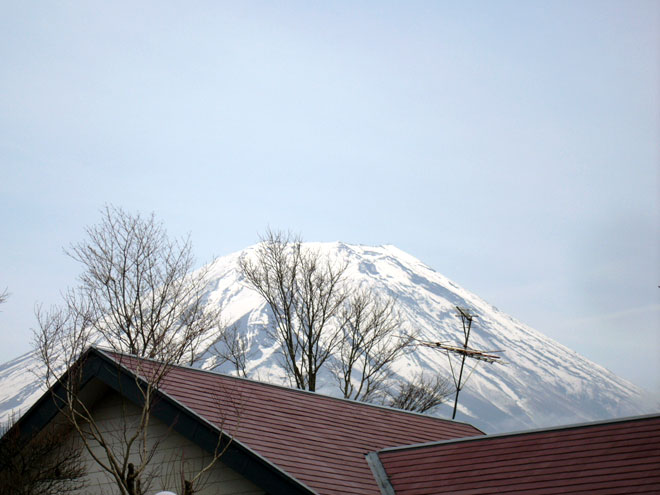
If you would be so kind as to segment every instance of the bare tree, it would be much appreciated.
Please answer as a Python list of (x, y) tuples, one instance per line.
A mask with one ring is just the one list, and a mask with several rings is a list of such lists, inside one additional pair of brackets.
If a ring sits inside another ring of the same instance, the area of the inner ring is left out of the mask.
[(430, 376), (420, 373), (410, 381), (400, 383), (394, 391), (389, 393), (390, 396), (387, 405), (400, 409), (423, 413), (431, 410), (442, 403), (453, 392), (447, 379), (439, 375)]
[(81, 450), (63, 443), (63, 433), (55, 428), (49, 428), (30, 438), (22, 436), (20, 425), (16, 424), (15, 417), (11, 417), (7, 424), (0, 427), (0, 495), (52, 495), (72, 493), (83, 487), (84, 466), (81, 460)]
[(9, 293), (7, 289), (6, 289), (1, 292), (0, 293), (0, 304), (5, 303), (8, 297), (9, 297)]
[(342, 308), (341, 325), (343, 337), (339, 350), (338, 358), (333, 364), (331, 370), (338, 382), (343, 396), (354, 400), (373, 401), (376, 395), (383, 392), (386, 380), (391, 376), (391, 364), (404, 353), (411, 344), (413, 339), (412, 335), (400, 332), (401, 320), (395, 309), (395, 302), (392, 298), (384, 301), (368, 290), (360, 290), (353, 294)]
[(102, 336), (114, 350), (172, 363), (194, 362), (203, 336), (218, 325), (218, 312), (204, 307), (207, 269), (191, 273), (194, 262), (190, 240), (170, 240), (161, 224), (155, 220), (154, 214), (144, 219), (139, 215), (131, 215), (118, 208), (106, 207), (101, 224), (86, 229), (88, 239), (71, 247), (66, 253), (84, 266), (78, 289), (67, 297), (68, 306), (76, 313), (89, 313), (89, 330)]
[(249, 357), (249, 345), (248, 338), (239, 331), (237, 325), (233, 325), (222, 332), (217, 342), (212, 345), (213, 354), (217, 356), (219, 361), (216, 367), (228, 362), (233, 365), (237, 375), (245, 378), (248, 376), (247, 369), (247, 364)]
[(339, 313), (348, 296), (341, 283), (346, 264), (333, 264), (330, 259), (311, 249), (303, 246), (300, 238), (269, 230), (261, 240), (254, 257), (243, 256), (239, 261), (241, 272), (251, 287), (257, 291), (267, 302), (274, 316), (275, 324), (270, 334), (279, 344), (286, 372), (297, 388), (316, 391), (318, 373), (341, 342), (342, 334), (340, 325), (336, 324)]
[[(100, 223), (87, 229), (87, 239), (71, 247), (67, 254), (83, 266), (78, 287), (66, 292), (63, 306), (46, 311), (37, 309), (38, 328), (34, 336), (36, 351), (45, 369), (44, 384), (49, 387), (57, 382), (65, 394), (56, 398), (58, 407), (95, 463), (112, 477), (122, 495), (141, 495), (148, 487), (150, 462), (158, 445), (148, 441), (151, 414), (159, 385), (172, 365), (194, 362), (200, 352), (203, 338), (221, 332), (218, 310), (204, 306), (207, 271), (203, 269), (191, 273), (193, 261), (190, 240), (172, 241), (153, 216), (131, 215), (118, 208), (106, 207)], [(118, 352), (157, 360), (158, 364), (137, 371), (136, 385), (142, 397), (138, 415), (129, 414), (127, 404), (121, 404), (121, 418), (117, 421), (122, 433), (110, 435), (96, 423), (93, 413), (79, 394), (81, 383), (79, 358), (90, 344), (99, 342)], [(58, 381), (58, 375), (65, 369), (70, 370)]]
[[(359, 400), (370, 401), (383, 394), (392, 363), (403, 354), (412, 341), (412, 336), (400, 331), (400, 320), (396, 311), (394, 299), (381, 300), (372, 292), (365, 289), (351, 292), (345, 281), (346, 263), (333, 263), (329, 257), (304, 245), (299, 237), (268, 230), (252, 256), (245, 255), (239, 259), (239, 267), (248, 284), (266, 300), (274, 316), (274, 324), (268, 333), (279, 345), (286, 374), (297, 388), (315, 391), (319, 372), (325, 367), (333, 374), (344, 397)], [(241, 361), (234, 356), (232, 362)]]

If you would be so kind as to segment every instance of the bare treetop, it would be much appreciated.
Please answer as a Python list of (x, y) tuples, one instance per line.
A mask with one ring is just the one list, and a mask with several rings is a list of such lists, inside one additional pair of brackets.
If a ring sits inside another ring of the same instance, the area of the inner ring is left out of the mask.
[[(302, 243), (300, 237), (268, 230), (252, 256), (244, 255), (239, 259), (239, 267), (248, 284), (266, 300), (274, 317), (274, 324), (269, 330), (270, 337), (277, 343), (288, 379), (298, 388), (314, 391), (317, 385), (317, 376), (325, 368), (334, 376), (344, 397), (357, 400), (372, 401), (384, 398), (393, 362), (402, 355), (412, 342), (412, 336), (400, 330), (401, 322), (393, 299), (380, 299), (371, 290), (348, 286), (345, 274), (348, 265), (346, 261), (334, 261), (328, 256)], [(225, 343), (229, 358), (240, 370), (241, 359), (237, 359), (235, 351), (243, 348)]]
[(342, 284), (346, 264), (335, 264), (315, 251), (303, 246), (300, 237), (269, 230), (258, 245), (255, 260), (244, 256), (239, 260), (240, 269), (249, 284), (268, 302), (275, 319), (275, 325), (270, 334), (280, 345), (285, 369), (297, 388), (315, 391), (317, 374), (340, 343), (341, 335), (339, 325), (332, 325), (347, 297)]
[(217, 311), (203, 306), (203, 294), (206, 287), (206, 269), (191, 273), (194, 262), (189, 238), (171, 241), (163, 227), (152, 214), (147, 217), (129, 214), (119, 208), (105, 207), (101, 222), (86, 229), (87, 239), (71, 246), (65, 253), (82, 265), (83, 270), (79, 277), (80, 285), (66, 294), (67, 307), (82, 317), (90, 331), (101, 336), (113, 350), (174, 363), (191, 362), (196, 358), (201, 338), (218, 324)]
[[(65, 293), (63, 306), (47, 311), (37, 310), (39, 328), (35, 335), (36, 351), (45, 368), (44, 384), (48, 387), (57, 382), (64, 392), (55, 398), (60, 414), (67, 421), (97, 466), (115, 480), (118, 491), (124, 495), (143, 495), (147, 493), (151, 470), (150, 463), (157, 446), (148, 443), (152, 409), (159, 385), (173, 365), (194, 362), (206, 337), (218, 338), (222, 330), (219, 321), (219, 308), (205, 306), (208, 267), (191, 273), (194, 261), (189, 239), (171, 240), (153, 214), (147, 217), (129, 214), (119, 208), (105, 207), (101, 222), (87, 229), (87, 239), (72, 246), (66, 253), (83, 266), (78, 286)], [(122, 406), (121, 434), (110, 434), (102, 428), (79, 395), (82, 383), (81, 366), (73, 366), (89, 345), (98, 341), (118, 352), (157, 360), (159, 364), (150, 370), (137, 370), (143, 381), (136, 380), (140, 394), (141, 412), (131, 420), (126, 408)], [(199, 483), (199, 475), (192, 474), (183, 480), (187, 493), (193, 493), (194, 485)], [(217, 450), (212, 456), (211, 465), (223, 454)], [(58, 375), (65, 369), (70, 369), (66, 375), (58, 381)]]

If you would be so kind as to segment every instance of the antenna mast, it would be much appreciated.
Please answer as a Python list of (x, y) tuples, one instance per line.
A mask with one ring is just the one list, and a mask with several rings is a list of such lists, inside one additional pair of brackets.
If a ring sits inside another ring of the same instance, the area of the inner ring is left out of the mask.
[[(462, 323), (464, 335), (464, 343), (463, 347), (464, 351), (467, 351), (470, 334), (473, 318), (477, 316), (471, 314), (468, 309), (456, 306), (456, 308), (459, 313)], [(461, 365), (458, 380), (456, 386), (456, 393), (454, 406), (453, 410), (452, 419), (455, 419), (459, 394), (462, 387), (462, 379), (465, 361), (467, 356), (465, 352), (461, 355)]]
[[(473, 319), (478, 316), (473, 314), (468, 309), (456, 306), (457, 311), (462, 323), (464, 339), (461, 347), (449, 345), (441, 342), (421, 342), (421, 345), (446, 351), (456, 388), (455, 400), (451, 419), (455, 419), (457, 408), (459, 394), (464, 385), (463, 376), (466, 358), (471, 358), (480, 361), (491, 363), (498, 362), (500, 356), (491, 353), (503, 351), (484, 351), (473, 349), (468, 346)], [(452, 363), (450, 353), (460, 356), (461, 362), (459, 374), (457, 380)], [(476, 363), (465, 380), (466, 383), (478, 363)]]

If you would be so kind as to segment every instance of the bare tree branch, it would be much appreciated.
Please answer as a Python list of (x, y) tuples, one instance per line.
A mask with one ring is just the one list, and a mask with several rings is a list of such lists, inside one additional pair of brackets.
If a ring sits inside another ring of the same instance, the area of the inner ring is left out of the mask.
[(204, 489), (208, 480), (208, 475), (210, 471), (216, 463), (229, 448), (233, 442), (235, 433), (240, 429), (240, 420), (242, 411), (243, 403), (241, 394), (234, 394), (225, 392), (220, 399), (219, 395), (216, 399), (218, 411), (223, 411), (227, 408), (232, 409), (231, 417), (238, 418), (231, 431), (225, 426), (226, 417), (224, 413), (220, 413), (221, 421), (219, 426), (221, 431), (227, 433), (228, 438), (224, 438), (222, 434), (218, 436), (218, 439), (211, 460), (201, 467), (189, 466), (183, 454), (179, 459), (173, 459), (168, 469), (175, 472), (177, 464), (180, 477), (180, 487), (182, 495), (193, 495)]
[(81, 450), (73, 445), (64, 443), (64, 432), (54, 427), (48, 428), (32, 438), (22, 438), (20, 426), (16, 425), (15, 418), (11, 417), (8, 423), (0, 427), (0, 495), (51, 495), (72, 493), (83, 488), (84, 484), (83, 479), (85, 472), (81, 457)]
[[(383, 400), (386, 382), (391, 375), (391, 364), (404, 353), (412, 341), (412, 335), (402, 332), (394, 300), (381, 300), (367, 289), (350, 292), (346, 286), (345, 275), (348, 263), (333, 263), (329, 257), (304, 245), (299, 237), (268, 230), (252, 255), (243, 255), (238, 262), (246, 282), (266, 300), (274, 317), (274, 324), (268, 333), (277, 343), (283, 358), (283, 365), (289, 379), (298, 388), (316, 391), (318, 374), (325, 367), (333, 374), (344, 397), (364, 401)], [(240, 345), (236, 344), (233, 349), (241, 351)], [(232, 362), (240, 361), (233, 355)]]
[(389, 393), (389, 401), (386, 403), (391, 407), (418, 412), (428, 412), (442, 403), (453, 391), (447, 379), (439, 375), (429, 376), (421, 373), (408, 382), (401, 382), (395, 390)]
[(80, 284), (71, 305), (75, 311), (77, 301), (84, 301), (91, 316), (91, 330), (104, 337), (113, 350), (174, 363), (194, 362), (203, 336), (218, 325), (218, 312), (204, 306), (203, 296), (207, 283), (207, 268), (191, 273), (194, 261), (189, 239), (170, 241), (162, 226), (153, 215), (147, 218), (130, 215), (120, 209), (105, 207), (101, 224), (86, 228), (88, 239), (71, 247), (66, 253), (85, 268), (79, 278)]
[[(206, 268), (191, 272), (194, 262), (189, 239), (173, 242), (153, 216), (131, 215), (118, 208), (106, 207), (100, 224), (87, 228), (87, 239), (71, 247), (66, 253), (83, 266), (78, 286), (65, 294), (63, 306), (46, 311), (37, 307), (38, 330), (34, 334), (35, 349), (45, 369), (44, 384), (49, 387), (58, 382), (65, 392), (56, 402), (62, 414), (96, 464), (113, 478), (121, 495), (141, 495), (147, 491), (151, 477), (149, 466), (158, 444), (148, 442), (151, 414), (159, 385), (171, 367), (178, 364), (192, 364), (198, 357), (203, 339), (213, 334), (215, 340), (222, 331), (218, 309), (204, 306), (208, 272)], [(92, 343), (102, 343), (117, 352), (155, 360), (148, 368), (137, 368), (135, 384), (141, 395), (140, 414), (131, 417), (124, 402), (121, 406), (121, 417), (117, 419), (116, 434), (111, 435), (96, 423), (94, 415), (80, 395), (82, 363), (78, 359)], [(64, 369), (69, 369), (65, 379), (57, 379)]]
[(249, 357), (249, 345), (248, 338), (240, 332), (236, 325), (233, 325), (222, 332), (219, 339), (212, 347), (213, 354), (217, 355), (218, 361), (216, 367), (221, 365), (226, 362), (230, 362), (234, 366), (237, 376), (248, 378), (247, 365)]
[(303, 246), (300, 238), (269, 230), (261, 240), (254, 257), (243, 256), (239, 261), (239, 267), (248, 284), (266, 300), (274, 316), (275, 324), (270, 335), (279, 344), (286, 372), (297, 388), (315, 391), (317, 383), (317, 375), (328, 359), (341, 342), (341, 328), (335, 322), (347, 296), (342, 284), (343, 275), (346, 269), (346, 264), (334, 264), (321, 254)]
[(342, 324), (343, 338), (339, 350), (339, 358), (331, 368), (345, 398), (366, 401), (372, 401), (384, 391), (385, 382), (391, 375), (391, 364), (405, 352), (412, 342), (413, 338), (410, 334), (400, 332), (401, 321), (395, 309), (395, 301), (391, 299), (382, 302), (372, 291), (362, 290), (352, 295), (342, 309)]

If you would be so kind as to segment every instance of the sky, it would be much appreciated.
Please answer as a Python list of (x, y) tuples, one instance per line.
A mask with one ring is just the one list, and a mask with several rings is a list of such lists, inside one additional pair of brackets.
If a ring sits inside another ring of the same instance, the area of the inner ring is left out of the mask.
[(35, 306), (59, 304), (61, 291), (74, 285), (81, 268), (64, 254), (64, 248), (84, 239), (84, 228), (100, 220), (100, 208), (109, 203), (132, 212), (155, 213), (172, 237), (191, 236), (198, 265), (254, 244), (267, 227), (300, 233), (304, 239), (376, 245), (393, 244), (520, 320), (653, 393), (660, 391), (660, 1), (368, 1), (16, 2), (0, 0), (0, 284), (11, 296), (0, 308), (0, 364), (30, 350)]

